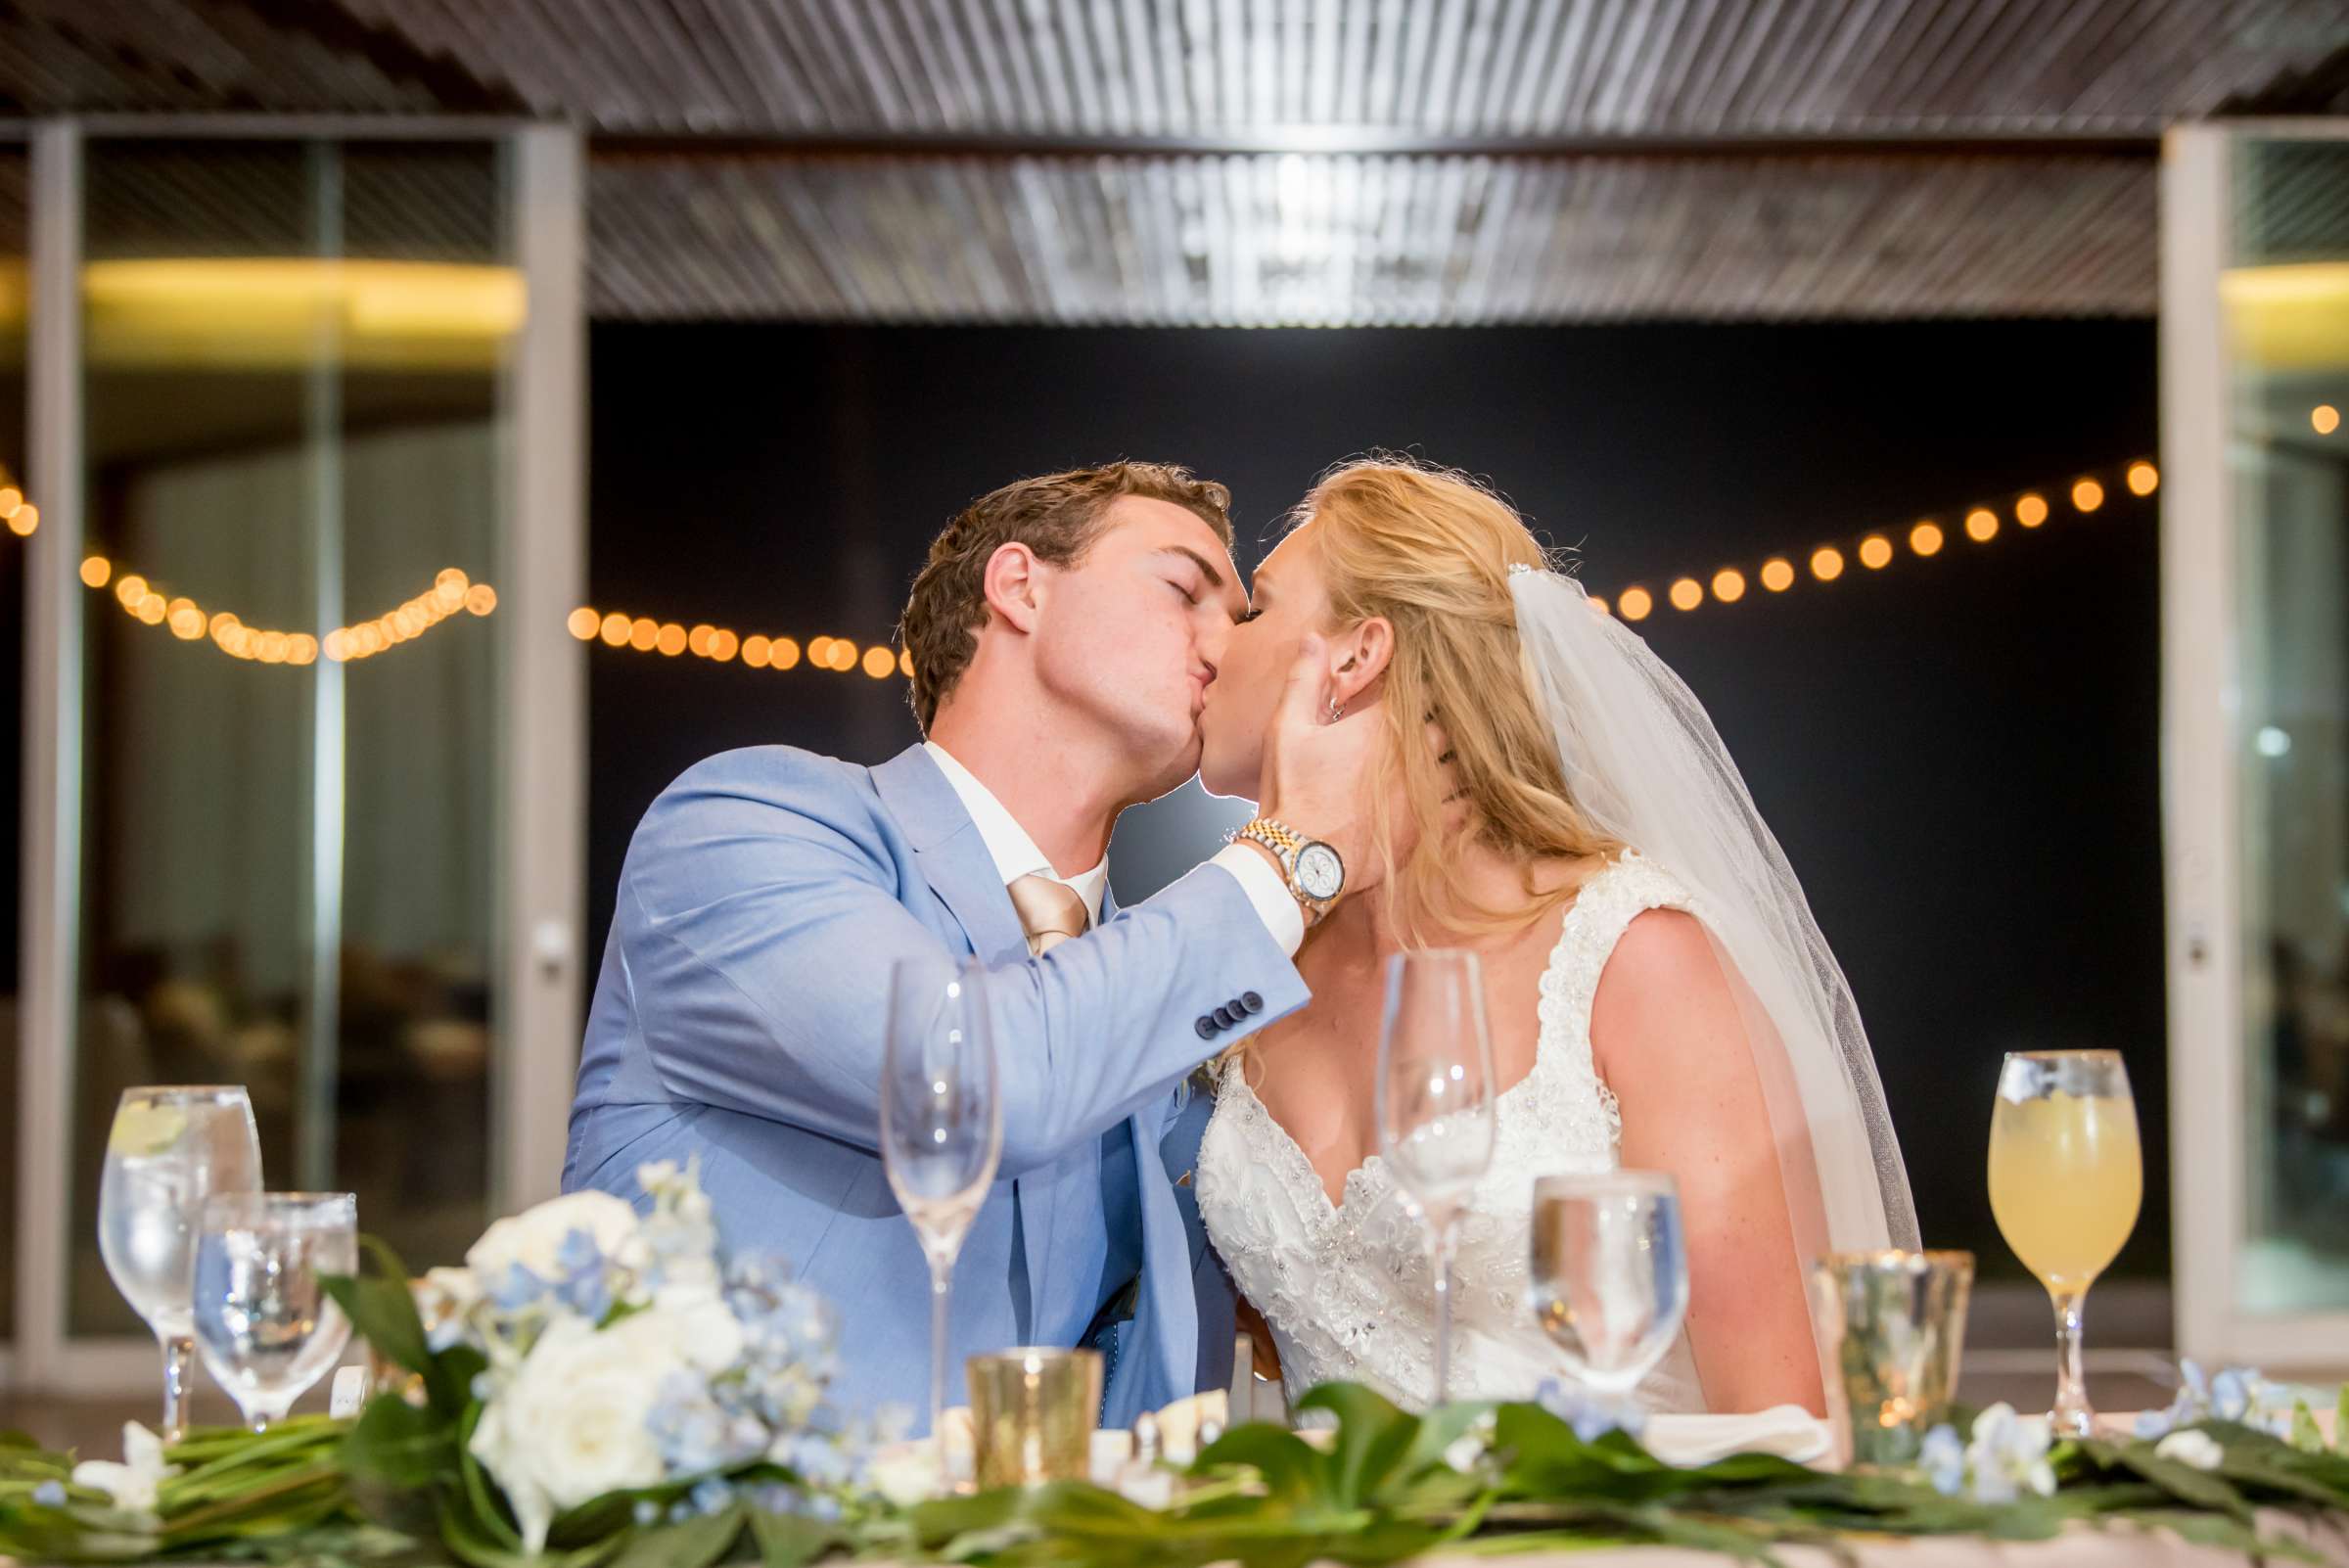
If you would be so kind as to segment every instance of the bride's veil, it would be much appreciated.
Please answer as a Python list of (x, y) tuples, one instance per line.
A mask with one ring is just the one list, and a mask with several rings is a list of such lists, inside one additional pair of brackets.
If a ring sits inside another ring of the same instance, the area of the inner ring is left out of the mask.
[(1769, 1106), (1798, 1247), (1806, 1263), (1824, 1252), (1917, 1246), (1916, 1221), (1906, 1173), (1854, 997), (1784, 855), (1696, 696), (1631, 629), (1593, 605), (1579, 581), (1520, 565), (1511, 569), (1511, 585), (1527, 677), (1554, 734), (1568, 791), (1600, 832), (1633, 847), (1685, 886), (1734, 991)]

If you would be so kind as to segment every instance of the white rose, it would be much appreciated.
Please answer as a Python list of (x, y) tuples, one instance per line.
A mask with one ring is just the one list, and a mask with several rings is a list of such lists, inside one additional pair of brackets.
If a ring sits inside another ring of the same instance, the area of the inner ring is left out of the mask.
[(2162, 1440), (2153, 1451), (2156, 1457), (2182, 1464), (2200, 1471), (2215, 1471), (2223, 1461), (2224, 1453), (2220, 1444), (2207, 1433), (2193, 1430), (2174, 1432)]
[(709, 1331), (700, 1314), (651, 1309), (629, 1315), (602, 1332), (580, 1317), (563, 1317), (550, 1324), (506, 1386), (489, 1398), (469, 1448), (508, 1495), (532, 1555), (541, 1550), (554, 1514), (613, 1491), (648, 1487), (665, 1479), (664, 1463), (647, 1423), (665, 1377), (689, 1367), (692, 1334)]
[(549, 1200), (517, 1216), (495, 1222), (466, 1254), (466, 1265), (484, 1290), (496, 1290), (511, 1265), (519, 1264), (542, 1280), (555, 1280), (563, 1273), (556, 1258), (571, 1232), (582, 1230), (590, 1235), (601, 1252), (632, 1266), (638, 1219), (629, 1203), (601, 1191), (579, 1191)]

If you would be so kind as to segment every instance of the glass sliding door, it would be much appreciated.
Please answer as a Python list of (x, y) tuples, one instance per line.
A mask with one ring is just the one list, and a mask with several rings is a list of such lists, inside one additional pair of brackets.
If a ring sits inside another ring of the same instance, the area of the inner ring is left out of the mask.
[(2349, 138), (2302, 127), (2250, 125), (2179, 134), (2165, 191), (2172, 249), (2165, 256), (2165, 438), (2176, 453), (2166, 574), (2173, 888), (2174, 1100), (2197, 1120), (2182, 1130), (2178, 1225), (2182, 1338), (2190, 1352), (2324, 1369), (2349, 1362)]
[(78, 483), (71, 536), (55, 733), (25, 737), (68, 761), (54, 817), (63, 925), (51, 949), (63, 998), (48, 1085), (56, 1124), (17, 1160), (52, 1182), (59, 1214), (38, 1243), (55, 1261), (55, 1303), (26, 1284), (65, 1359), (48, 1386), (137, 1386), (139, 1324), (112, 1286), (96, 1248), (97, 1181), (115, 1099), (138, 1083), (235, 1083), (250, 1089), (269, 1186), (355, 1190), (363, 1223), (418, 1267), (455, 1259), (500, 1206), (551, 1192), (577, 1017), (576, 861), (521, 850), (577, 834), (576, 648), (561, 625), (581, 570), (577, 486), (545, 482), (578, 466), (577, 387), (549, 379), (549, 350), (580, 333), (576, 247), (546, 242), (576, 227), (576, 137), (534, 128), (439, 141), (359, 128), (290, 137), (74, 136), (69, 194), (75, 221), (70, 376), (50, 377)]

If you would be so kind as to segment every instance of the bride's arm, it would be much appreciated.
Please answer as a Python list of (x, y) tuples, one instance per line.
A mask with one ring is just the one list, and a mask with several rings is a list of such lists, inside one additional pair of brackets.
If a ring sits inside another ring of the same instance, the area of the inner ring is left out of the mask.
[(1619, 1099), (1623, 1123), (1621, 1161), (1626, 1168), (1663, 1170), (1675, 1176), (1681, 1195), (1691, 1282), (1688, 1331), (1707, 1404), (1715, 1411), (1747, 1411), (1792, 1402), (1822, 1414), (1823, 1398), (1802, 1269), (1767, 1104), (1734, 997), (1700, 922), (1681, 912), (1654, 908), (1632, 921), (1606, 962), (1594, 996), (1590, 1026), (1594, 1065)]

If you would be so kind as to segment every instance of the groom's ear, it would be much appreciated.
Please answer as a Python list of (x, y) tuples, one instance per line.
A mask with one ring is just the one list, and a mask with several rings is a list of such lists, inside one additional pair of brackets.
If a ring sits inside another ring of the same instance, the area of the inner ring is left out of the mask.
[(1385, 618), (1371, 618), (1331, 638), (1332, 697), (1342, 706), (1348, 706), (1382, 677), (1393, 655), (1395, 640), (1391, 623)]
[(989, 558), (983, 577), (984, 594), (990, 609), (1022, 632), (1033, 632), (1036, 621), (1041, 583), (1037, 558), (1027, 544), (1014, 541), (999, 545)]

